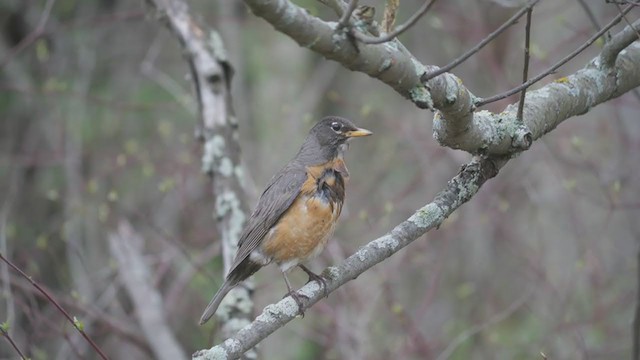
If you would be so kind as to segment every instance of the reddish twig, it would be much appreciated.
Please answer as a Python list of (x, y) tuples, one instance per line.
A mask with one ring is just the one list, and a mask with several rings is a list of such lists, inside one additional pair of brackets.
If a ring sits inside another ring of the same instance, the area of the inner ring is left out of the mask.
[(3, 335), (22, 359), (24, 360), (28, 359), (13, 340), (5, 329), (1, 326), (0, 327), (0, 332), (2, 333), (2, 337)]
[(356, 33), (355, 36), (357, 39), (359, 41), (366, 44), (379, 44), (390, 41), (397, 37), (403, 33), (415, 24), (423, 15), (427, 13), (437, 0), (433, 0), (429, 1), (427, 0), (418, 11), (411, 16), (406, 22), (401, 25), (397, 27), (391, 32), (383, 36), (379, 37), (368, 36), (364, 34), (360, 33)]
[(75, 321), (47, 291), (43, 288), (28, 275), (15, 265), (7, 259), (0, 252), (0, 260), (4, 261), (8, 265), (15, 271), (19, 273), (23, 277), (29, 281), (34, 287), (46, 297), (48, 301), (54, 305), (73, 326), (85, 339), (90, 345), (99, 355), (102, 359), (107, 360), (108, 358), (98, 346), (88, 335), (80, 326), (77, 321)]
[(540, 0), (533, 0), (526, 6), (521, 9), (498, 28), (469, 50), (448, 64), (442, 67), (437, 70), (422, 76), (421, 80), (423, 83), (456, 67), (476, 53), (502, 33), (509, 27), (513, 25), (531, 8)]
[(589, 39), (582, 45), (571, 53), (543, 72), (530, 80), (514, 88), (491, 97), (478, 100), (475, 104), (478, 107), (501, 100), (529, 87), (548, 75), (554, 72), (563, 65), (574, 58), (583, 51), (600, 37), (611, 28), (621, 21), (624, 14), (631, 10), (632, 6), (630, 6), (623, 10), (623, 13), (618, 15), (608, 24)]

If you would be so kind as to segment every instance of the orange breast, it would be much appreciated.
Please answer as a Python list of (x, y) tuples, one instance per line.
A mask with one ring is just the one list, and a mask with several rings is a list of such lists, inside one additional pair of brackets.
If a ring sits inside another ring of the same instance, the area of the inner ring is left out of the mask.
[(262, 253), (277, 263), (284, 272), (293, 267), (317, 255), (322, 251), (333, 231), (336, 221), (340, 214), (344, 196), (344, 180), (341, 175), (326, 170), (332, 167), (324, 167), (325, 171), (321, 172), (317, 169), (308, 169), (309, 176), (303, 185), (299, 196), (265, 237), (261, 247)]

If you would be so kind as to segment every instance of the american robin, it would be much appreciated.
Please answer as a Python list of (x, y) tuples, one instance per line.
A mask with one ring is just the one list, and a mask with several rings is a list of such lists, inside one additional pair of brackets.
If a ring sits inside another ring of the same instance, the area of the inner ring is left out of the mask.
[(309, 281), (316, 280), (326, 287), (323, 278), (300, 264), (318, 255), (323, 249), (331, 235), (342, 208), (345, 194), (345, 185), (349, 176), (344, 160), (344, 155), (348, 147), (347, 141), (351, 138), (371, 135), (370, 131), (357, 127), (347, 119), (336, 117), (326, 117), (317, 123), (310, 131), (297, 155), (272, 178), (264, 191), (240, 236), (237, 254), (224, 282), (206, 308), (200, 320), (201, 325), (210, 319), (228, 292), (268, 263), (275, 262), (282, 271), (289, 292), (300, 306), (300, 301), (292, 289), (286, 274), (291, 269), (298, 266), (309, 275)]

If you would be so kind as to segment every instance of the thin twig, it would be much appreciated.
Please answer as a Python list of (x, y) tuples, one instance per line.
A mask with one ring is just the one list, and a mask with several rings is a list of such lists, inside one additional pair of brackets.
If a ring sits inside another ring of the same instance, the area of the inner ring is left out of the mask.
[(374, 37), (365, 35), (360, 33), (356, 33), (355, 35), (358, 40), (359, 41), (366, 44), (379, 44), (390, 41), (400, 35), (414, 25), (423, 15), (427, 13), (437, 0), (427, 0), (418, 11), (411, 16), (406, 22), (401, 25), (397, 27), (391, 32), (383, 36), (379, 37)]
[(484, 105), (501, 100), (529, 87), (548, 75), (554, 72), (563, 65), (575, 57), (594, 42), (607, 31), (621, 21), (623, 15), (630, 11), (632, 7), (630, 6), (626, 8), (626, 9), (603, 28), (578, 48), (555, 64), (540, 74), (528, 81), (514, 88), (507, 91), (488, 98), (481, 99), (475, 103), (476, 107), (484, 106)]
[(639, 39), (640, 39), (640, 34), (638, 30), (628, 19), (622, 9), (621, 5), (616, 3), (616, 6), (620, 14), (631, 29), (635, 32)]
[(356, 8), (358, 4), (358, 0), (351, 0), (347, 8), (343, 13), (338, 23), (337, 29), (341, 29), (346, 27), (349, 25), (349, 21), (352, 14)]
[(421, 80), (423, 83), (435, 77), (451, 70), (465, 61), (501, 34), (509, 27), (513, 25), (531, 8), (540, 0), (533, 0), (526, 6), (521, 9), (498, 28), (469, 50), (448, 64), (442, 67), (437, 70), (422, 76)]
[(13, 340), (10, 336), (8, 332), (1, 326), (0, 327), (0, 332), (2, 333), (2, 337), (3, 335), (22, 359), (24, 360), (28, 359)]
[[(527, 12), (527, 20), (525, 29), (525, 42), (524, 55), (523, 78), (523, 83), (526, 83), (528, 78), (528, 74), (530, 55), (530, 42), (531, 24), (531, 20), (532, 12), (533, 8), (529, 8)], [(523, 112), (527, 88), (526, 87), (522, 89), (518, 107), (517, 116), (518, 121), (523, 121)]]
[(79, 323), (72, 318), (51, 295), (28, 275), (15, 265), (7, 259), (0, 252), (0, 260), (4, 261), (8, 265), (15, 271), (19, 273), (23, 277), (27, 280), (40, 292), (46, 297), (48, 301), (54, 305), (58, 310), (72, 325), (85, 339), (90, 345), (98, 354), (102, 359), (107, 360), (108, 358), (98, 346), (88, 335), (81, 327)]
[[(598, 20), (590, 7), (586, 1), (587, 0), (578, 0), (579, 3), (587, 15), (595, 30), (596, 31), (597, 31), (602, 28)], [(608, 34), (607, 39), (611, 38)]]

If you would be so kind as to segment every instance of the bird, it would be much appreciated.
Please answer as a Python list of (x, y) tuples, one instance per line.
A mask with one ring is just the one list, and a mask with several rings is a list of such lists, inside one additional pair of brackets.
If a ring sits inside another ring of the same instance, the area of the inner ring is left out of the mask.
[(298, 305), (299, 311), (303, 314), (300, 296), (292, 290), (286, 273), (297, 266), (307, 273), (310, 281), (317, 280), (326, 293), (326, 283), (323, 277), (316, 274), (302, 264), (321, 253), (332, 234), (337, 220), (341, 212), (345, 196), (345, 187), (350, 175), (343, 159), (351, 138), (368, 136), (373, 133), (366, 129), (358, 127), (343, 117), (329, 116), (322, 119), (311, 128), (298, 153), (278, 172), (272, 177), (259, 199), (255, 208), (248, 219), (240, 235), (237, 252), (225, 280), (204, 311), (199, 322), (201, 326), (213, 316), (223, 299), (233, 288), (265, 266), (271, 263), (276, 263), (282, 272), (288, 291)]

